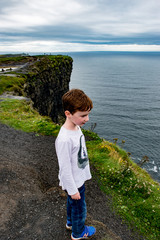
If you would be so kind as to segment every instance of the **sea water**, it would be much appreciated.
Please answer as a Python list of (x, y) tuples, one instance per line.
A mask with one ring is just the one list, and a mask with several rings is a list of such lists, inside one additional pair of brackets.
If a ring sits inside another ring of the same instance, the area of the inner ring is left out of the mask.
[[(94, 130), (99, 136), (108, 140), (114, 142), (113, 138), (118, 138), (117, 144), (130, 153), (133, 160), (138, 164), (144, 156), (148, 156), (149, 162), (142, 166), (150, 173), (150, 175), (156, 180), (160, 181), (160, 53), (152, 52), (100, 52), (83, 52), (79, 53), (69, 53), (68, 55), (73, 58), (73, 69), (71, 77), (70, 88), (81, 88), (93, 101), (94, 107), (90, 115), (90, 121), (86, 124), (85, 128), (90, 129), (94, 123), (98, 124)], [(124, 145), (121, 141), (125, 141)]]

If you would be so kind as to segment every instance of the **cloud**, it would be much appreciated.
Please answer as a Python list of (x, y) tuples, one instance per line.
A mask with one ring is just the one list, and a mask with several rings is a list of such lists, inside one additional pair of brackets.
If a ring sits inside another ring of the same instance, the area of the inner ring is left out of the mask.
[[(20, 1), (11, 1), (11, 6), (8, 2), (8, 5), (5, 3), (3, 8), (3, 3), (1, 6), (3, 9), (2, 14), (1, 16), (2, 30), (5, 29), (4, 30), (13, 32), (23, 28), (23, 27), (27, 29), (33, 29), (34, 27), (41, 26), (53, 26), (73, 21), (70, 19), (74, 19), (76, 15), (81, 13), (81, 9), (80, 4), (76, 3), (76, 1), (69, 0), (69, 1), (60, 0), (56, 0), (52, 1), (53, 0), (40, 1), (35, 0), (31, 1), (22, 0)], [(14, 2), (15, 4), (12, 3)]]
[(30, 46), (30, 49), (34, 49), (37, 44), (47, 50), (51, 42), (58, 47), (56, 49), (70, 49), (69, 44), (72, 46), (71, 49), (78, 47), (78, 49), (103, 49), (107, 47), (107, 45), (124, 45), (132, 46), (145, 45), (149, 46), (154, 45), (160, 45), (160, 31), (159, 27), (160, 23), (160, 16), (159, 12), (160, 8), (160, 1), (154, 0), (116, 0), (112, 1), (108, 0), (53, 0), (48, 0), (44, 1), (34, 0), (30, 1), (26, 0), (11, 0), (7, 1), (1, 0), (0, 19), (1, 28), (0, 33), (0, 39), (1, 43), (0, 47), (0, 51), (5, 51), (5, 47), (7, 46), (11, 49), (17, 49), (19, 44), (19, 50), (23, 45), (23, 43)]

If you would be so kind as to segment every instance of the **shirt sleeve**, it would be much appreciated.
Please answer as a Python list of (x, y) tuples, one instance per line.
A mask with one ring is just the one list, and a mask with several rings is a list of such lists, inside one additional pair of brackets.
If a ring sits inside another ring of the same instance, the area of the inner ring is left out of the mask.
[(63, 189), (67, 191), (69, 195), (73, 195), (77, 193), (78, 191), (78, 190), (75, 183), (72, 172), (71, 161), (71, 156), (72, 146), (71, 142), (63, 141), (58, 141), (57, 139), (56, 146), (56, 150), (58, 159), (59, 167), (59, 173), (60, 183)]

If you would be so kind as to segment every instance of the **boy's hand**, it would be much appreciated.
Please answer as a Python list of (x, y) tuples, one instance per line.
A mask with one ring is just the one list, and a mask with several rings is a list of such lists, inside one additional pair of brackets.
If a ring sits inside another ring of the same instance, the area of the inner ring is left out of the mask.
[(80, 193), (78, 191), (76, 194), (72, 195), (71, 196), (72, 199), (77, 200), (81, 199)]

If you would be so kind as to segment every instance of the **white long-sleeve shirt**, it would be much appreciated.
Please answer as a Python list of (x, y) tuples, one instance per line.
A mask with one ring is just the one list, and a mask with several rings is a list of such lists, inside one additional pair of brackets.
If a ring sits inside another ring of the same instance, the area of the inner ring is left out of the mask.
[(87, 152), (84, 136), (79, 126), (77, 131), (69, 130), (62, 126), (59, 133), (55, 143), (56, 151), (58, 159), (59, 167), (59, 177), (60, 183), (59, 183), (62, 188), (62, 189), (67, 191), (69, 195), (73, 195), (77, 193), (78, 192), (78, 188), (82, 186), (86, 180), (87, 180), (91, 179), (91, 175), (88, 157)]

